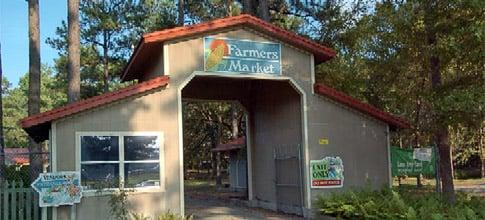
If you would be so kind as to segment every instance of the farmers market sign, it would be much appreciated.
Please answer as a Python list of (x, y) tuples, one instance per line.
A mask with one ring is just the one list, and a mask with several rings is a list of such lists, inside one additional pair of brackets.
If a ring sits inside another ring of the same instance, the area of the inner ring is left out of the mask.
[(80, 202), (82, 195), (82, 188), (80, 184), (80, 172), (71, 172), (65, 171), (67, 172), (43, 173), (39, 174), (39, 176), (31, 185), (33, 189), (39, 193), (39, 207), (56, 207), (62, 205), (72, 205)]
[(344, 177), (343, 173), (344, 169), (342, 159), (339, 157), (326, 157), (321, 160), (311, 160), (310, 162), (311, 184), (311, 188), (338, 188), (343, 186)]
[(257, 74), (281, 75), (281, 44), (277, 43), (263, 42), (258, 42), (254, 41), (224, 38), (206, 37), (204, 39), (204, 70), (214, 72)]

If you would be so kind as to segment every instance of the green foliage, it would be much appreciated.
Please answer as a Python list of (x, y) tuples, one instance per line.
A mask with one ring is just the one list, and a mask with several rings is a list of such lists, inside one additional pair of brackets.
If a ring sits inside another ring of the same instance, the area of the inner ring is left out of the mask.
[[(113, 192), (110, 197), (111, 198), (107, 201), (110, 207), (110, 212), (111, 216), (117, 220), (130, 220), (130, 213), (128, 201), (129, 190), (121, 189), (118, 190), (120, 191)], [(139, 217), (141, 216), (136, 216)]]
[[(120, 83), (118, 76), (126, 64), (129, 56), (138, 42), (140, 36), (144, 33), (175, 26), (176, 16), (176, 9), (173, 1), (162, 0), (128, 1), (123, 0), (107, 1), (81, 1), (80, 8), (81, 72), (81, 97), (86, 98), (104, 93), (105, 70), (108, 75), (108, 90), (112, 90), (128, 85)], [(47, 39), (47, 43), (52, 47), (58, 51), (59, 58), (55, 59), (56, 79), (63, 84), (64, 88), (67, 92), (67, 26), (64, 21), (56, 30), (56, 36)]]
[[(27, 135), (19, 125), (19, 120), (27, 116), (28, 79), (28, 74), (26, 74), (20, 79), (18, 87), (12, 89), (10, 88), (4, 88), (3, 104), (4, 112), (4, 121), (5, 143), (7, 147), (27, 147), (28, 145)], [(46, 111), (62, 105), (68, 100), (62, 84), (57, 81), (54, 76), (53, 69), (42, 65), (41, 72), (41, 111)]]
[[(219, 143), (224, 143), (233, 138), (232, 119), (236, 120), (239, 133), (238, 137), (245, 135), (245, 128), (244, 111), (241, 106), (236, 103), (228, 102), (205, 102), (189, 101), (183, 103), (184, 134), (184, 164), (186, 169), (201, 169), (201, 164), (205, 161), (211, 161), (211, 149), (215, 147)], [(227, 161), (223, 159), (223, 167), (227, 165)], [(232, 115), (233, 110), (235, 113), (234, 119)]]
[[(132, 211), (128, 200), (129, 194), (133, 192), (133, 190), (129, 190), (120, 188), (120, 189), (116, 191), (112, 191), (108, 203), (110, 207), (110, 211), (111, 217), (117, 220), (148, 220), (153, 219), (142, 213), (137, 213)], [(173, 213), (170, 210), (158, 216), (157, 220), (192, 220), (194, 216), (190, 215), (183, 217), (177, 214)]]
[(396, 191), (388, 189), (376, 190), (366, 189), (356, 189), (338, 193), (334, 193), (328, 196), (319, 196), (316, 201), (315, 206), (322, 215), (334, 216), (339, 218), (352, 219), (485, 219), (485, 199), (481, 197), (476, 197), (465, 194), (459, 194), (455, 205), (451, 205), (445, 202), (438, 193), (430, 192), (421, 192), (401, 190)]
[(30, 169), (28, 165), (27, 166), (11, 165), (0, 165), (4, 167), (0, 168), (5, 172), (5, 180), (9, 182), (15, 181), (16, 182), (23, 182), (25, 187), (29, 187), (29, 183), (31, 182), (30, 177)]
[(158, 217), (158, 220), (192, 220), (194, 216), (190, 215), (183, 217), (179, 215), (172, 213), (169, 211), (165, 213), (164, 213)]

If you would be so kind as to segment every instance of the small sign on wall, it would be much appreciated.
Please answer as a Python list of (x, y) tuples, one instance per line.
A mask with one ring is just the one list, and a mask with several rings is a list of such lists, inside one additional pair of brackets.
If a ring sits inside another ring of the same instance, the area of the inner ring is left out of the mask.
[(328, 145), (329, 144), (329, 140), (326, 138), (323, 138), (319, 139), (318, 143), (319, 141), (319, 145)]
[(31, 184), (32, 188), (39, 193), (39, 207), (56, 207), (62, 205), (72, 205), (75, 203), (80, 203), (82, 195), (82, 188), (80, 184), (80, 173), (78, 172), (64, 171), (66, 172), (45, 173), (41, 173), (37, 179)]
[(214, 72), (237, 73), (270, 74), (268, 75), (281, 75), (281, 43), (261, 42), (247, 40), (213, 37), (204, 37), (204, 70)]
[(344, 172), (343, 160), (339, 157), (332, 157), (328, 156), (323, 158), (322, 160), (310, 160), (311, 187), (312, 188), (338, 188), (343, 187), (344, 176), (343, 172)]

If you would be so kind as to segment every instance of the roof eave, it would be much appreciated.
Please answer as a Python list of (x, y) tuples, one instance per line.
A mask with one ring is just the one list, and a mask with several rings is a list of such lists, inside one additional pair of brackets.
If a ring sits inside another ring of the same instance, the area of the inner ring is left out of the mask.
[(375, 107), (369, 104), (363, 102), (335, 89), (325, 86), (322, 84), (315, 84), (314, 87), (315, 92), (337, 102), (357, 110), (389, 125), (393, 129), (407, 129), (411, 127), (409, 123), (405, 120), (386, 112)]

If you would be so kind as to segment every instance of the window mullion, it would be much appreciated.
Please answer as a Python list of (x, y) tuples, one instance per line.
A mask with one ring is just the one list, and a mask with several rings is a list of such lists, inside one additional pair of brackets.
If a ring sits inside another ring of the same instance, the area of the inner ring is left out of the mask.
[(123, 188), (124, 188), (125, 184), (124, 169), (125, 169), (124, 164), (124, 140), (123, 135), (120, 135), (118, 136), (120, 145), (119, 148), (119, 169), (120, 187)]

